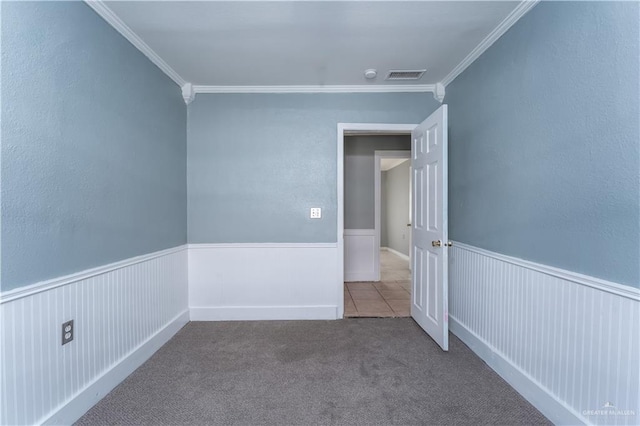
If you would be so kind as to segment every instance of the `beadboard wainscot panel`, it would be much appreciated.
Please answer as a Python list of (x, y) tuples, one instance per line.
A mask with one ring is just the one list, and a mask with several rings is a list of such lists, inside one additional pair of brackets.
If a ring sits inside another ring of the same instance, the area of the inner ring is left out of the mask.
[(640, 364), (639, 360), (640, 320), (640, 292), (634, 288), (515, 258), (455, 242), (450, 250), (449, 313), (451, 330), (537, 408), (556, 424), (636, 425), (640, 423), (639, 400)]
[[(71, 424), (146, 360), (188, 322), (187, 295), (187, 246), (182, 246), (133, 258), (4, 293), (0, 300), (0, 375), (1, 379), (0, 424), (7, 425), (38, 424)], [(74, 341), (61, 346), (62, 322), (74, 319)]]
[(189, 296), (190, 318), (194, 321), (245, 320), (338, 319), (338, 308), (336, 301), (343, 295), (337, 293), (336, 278), (338, 274), (337, 243), (234, 243), (230, 244), (189, 244)]

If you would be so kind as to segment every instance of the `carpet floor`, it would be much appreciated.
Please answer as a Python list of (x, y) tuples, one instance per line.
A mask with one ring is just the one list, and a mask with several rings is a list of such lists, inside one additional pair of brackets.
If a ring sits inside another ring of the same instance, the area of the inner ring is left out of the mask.
[(151, 358), (81, 418), (76, 425), (404, 425), (490, 425), (551, 424), (548, 420), (525, 400), (458, 339), (451, 334), (449, 353), (445, 353), (409, 318), (386, 318), (382, 319), (349, 319), (337, 321), (201, 322), (190, 322)]

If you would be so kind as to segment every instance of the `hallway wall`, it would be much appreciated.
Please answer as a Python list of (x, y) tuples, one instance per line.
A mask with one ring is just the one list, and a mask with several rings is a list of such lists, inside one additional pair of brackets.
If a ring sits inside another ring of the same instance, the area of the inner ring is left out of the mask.
[(375, 163), (374, 159), (375, 151), (384, 151), (411, 150), (411, 135), (355, 135), (345, 137), (344, 170), (344, 223), (345, 229), (375, 229)]
[(385, 172), (386, 177), (384, 186), (382, 190), (384, 193), (383, 199), (386, 206), (386, 216), (383, 216), (386, 228), (386, 245), (382, 245), (408, 256), (409, 256), (410, 246), (410, 237), (411, 227), (406, 225), (411, 222), (409, 218), (410, 202), (410, 159)]

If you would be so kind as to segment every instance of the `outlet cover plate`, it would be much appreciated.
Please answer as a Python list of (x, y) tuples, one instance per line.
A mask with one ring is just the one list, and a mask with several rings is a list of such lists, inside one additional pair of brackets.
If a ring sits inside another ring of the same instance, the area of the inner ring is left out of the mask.
[(70, 320), (62, 324), (62, 345), (64, 345), (70, 342), (74, 339), (74, 320)]

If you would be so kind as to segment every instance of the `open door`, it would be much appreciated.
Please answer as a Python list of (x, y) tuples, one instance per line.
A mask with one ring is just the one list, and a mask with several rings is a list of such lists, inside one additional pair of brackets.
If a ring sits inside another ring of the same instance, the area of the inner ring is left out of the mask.
[(447, 105), (443, 105), (412, 131), (412, 177), (413, 197), (412, 240), (412, 293), (411, 314), (415, 321), (447, 352), (448, 349), (448, 212)]

